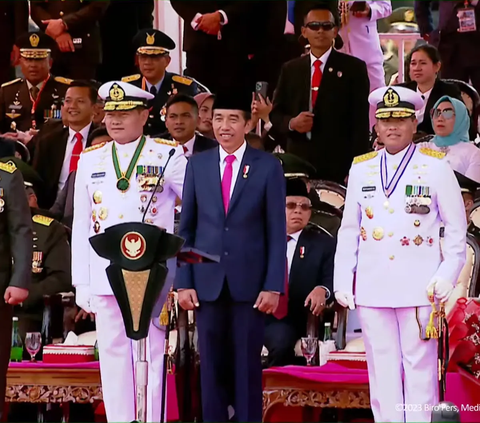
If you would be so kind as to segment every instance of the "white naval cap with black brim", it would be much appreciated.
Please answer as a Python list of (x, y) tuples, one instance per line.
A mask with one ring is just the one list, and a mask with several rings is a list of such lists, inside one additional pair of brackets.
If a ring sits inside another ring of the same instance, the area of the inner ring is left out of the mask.
[(375, 90), (369, 95), (369, 103), (376, 108), (376, 113), (375, 115), (377, 119), (402, 118), (407, 118), (415, 115), (416, 111), (421, 110), (424, 105), (424, 101), (419, 93), (408, 88), (395, 86), (396, 87), (382, 87)]
[(108, 82), (102, 85), (99, 90), (99, 95), (105, 102), (104, 111), (127, 111), (132, 110), (138, 107), (148, 108), (148, 101), (154, 98), (152, 94), (144, 90), (129, 83), (120, 81), (111, 81), (113, 82)]

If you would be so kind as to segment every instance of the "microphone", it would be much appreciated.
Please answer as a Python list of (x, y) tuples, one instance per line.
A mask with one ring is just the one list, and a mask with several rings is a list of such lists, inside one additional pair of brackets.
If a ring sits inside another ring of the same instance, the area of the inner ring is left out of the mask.
[(143, 215), (142, 219), (142, 223), (146, 223), (145, 222), (146, 215), (151, 204), (153, 200), (153, 198), (162, 180), (165, 173), (167, 167), (171, 159), (174, 155), (177, 149), (173, 148), (169, 151), (169, 153), (168, 158), (166, 163), (162, 170), (161, 174), (159, 176), (156, 184), (150, 198)]
[(453, 423), (460, 422), (460, 416), (459, 409), (456, 405), (451, 402), (441, 402), (433, 407), (431, 422), (439, 423), (444, 422), (448, 422)]

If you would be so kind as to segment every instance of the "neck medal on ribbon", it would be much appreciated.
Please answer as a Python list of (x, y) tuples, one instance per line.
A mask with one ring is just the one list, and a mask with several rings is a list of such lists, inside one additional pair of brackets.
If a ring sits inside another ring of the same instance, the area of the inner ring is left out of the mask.
[(130, 179), (146, 142), (145, 136), (142, 137), (136, 149), (128, 167), (126, 172), (123, 172), (120, 168), (119, 160), (115, 144), (115, 142), (112, 143), (112, 153), (114, 168), (116, 173), (117, 181), (116, 188), (123, 193), (127, 191), (130, 187)]
[(388, 179), (387, 158), (385, 149), (382, 155), (380, 167), (381, 167), (381, 178), (382, 188), (385, 195), (388, 199), (392, 195), (395, 190), (397, 186), (399, 181), (403, 175), (414, 153), (416, 148), (415, 144), (411, 143), (401, 161), (390, 182), (388, 184)]

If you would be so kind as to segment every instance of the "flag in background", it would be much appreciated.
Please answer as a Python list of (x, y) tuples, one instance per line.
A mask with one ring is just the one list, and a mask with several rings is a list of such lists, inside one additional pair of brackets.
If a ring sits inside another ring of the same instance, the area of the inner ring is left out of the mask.
[(295, 33), (294, 26), (294, 14), (295, 0), (288, 0), (287, 3), (287, 15), (285, 29), (284, 33), (287, 34), (293, 34)]

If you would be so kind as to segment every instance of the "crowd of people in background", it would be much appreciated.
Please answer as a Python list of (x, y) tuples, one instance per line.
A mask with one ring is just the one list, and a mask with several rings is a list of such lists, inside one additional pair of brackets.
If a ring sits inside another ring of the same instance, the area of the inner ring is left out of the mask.
[[(198, 298), (182, 296), (180, 305), (193, 310), (216, 295), (226, 308), (257, 296), (256, 288), (251, 292), (220, 288), (224, 279), (233, 280), (244, 272), (263, 245), (271, 242), (286, 245), (289, 303), (283, 316), (249, 321), (251, 331), (264, 324), (265, 344), (252, 346), (254, 354), (264, 346), (268, 351), (268, 367), (298, 363), (293, 347), (304, 334), (309, 314), (321, 315), (335, 299), (333, 279), (336, 238), (342, 211), (321, 199), (315, 185), (324, 180), (346, 189), (353, 158), (385, 148), (377, 126), (377, 103), (368, 102), (372, 92), (389, 86), (413, 91), (424, 101), (414, 112), (418, 122), (413, 137), (417, 146), (443, 154), (453, 170), (460, 175), (469, 233), (480, 237), (480, 231), (469, 219), (480, 180), (480, 152), (478, 148), (480, 105), (480, 31), (457, 16), (467, 10), (473, 10), (474, 19), (480, 19), (479, 1), (280, 1), (170, 1), (184, 25), (183, 46), (177, 46), (169, 35), (153, 27), (154, 1), (4, 0), (0, 2), (0, 165), (0, 170), (18, 169), (23, 176), (33, 228), (31, 273), (33, 279), (28, 299), (11, 309), (0, 304), (0, 321), (10, 321), (12, 315), (19, 317), (21, 334), (41, 330), (45, 296), (82, 290), (77, 274), (72, 285), (72, 231), (80, 203), (77, 178), (91, 178), (78, 172), (84, 152), (111, 145), (115, 137), (105, 121), (113, 97), (103, 84), (114, 81), (127, 95), (142, 97), (136, 90), (148, 93), (143, 134), (149, 137), (146, 148), (166, 158), (171, 145), (189, 161), (185, 185), (188, 208), (182, 202), (183, 176), (167, 180), (177, 228), (189, 240), (198, 232), (214, 231), (216, 222), (197, 228), (196, 217), (210, 213), (214, 197), (199, 203), (195, 192), (205, 193), (216, 176), (208, 167), (218, 166), (218, 157), (205, 154), (194, 161), (191, 157), (245, 139), (248, 144), (244, 153), (266, 173), (258, 175), (253, 168), (240, 168), (242, 156), (228, 168), (233, 174), (256, 180), (255, 190), (250, 186), (249, 208), (263, 213), (246, 213), (242, 218), (256, 219), (249, 232), (235, 232), (237, 243), (250, 243), (252, 250), (243, 260), (231, 261), (233, 273), (217, 280), (216, 274), (209, 275), (210, 285), (201, 287)], [(202, 410), (208, 417), (228, 421), (227, 406), (236, 404), (237, 421), (257, 421), (260, 406), (238, 390), (251, 389), (252, 396), (258, 394), (258, 377), (238, 374), (240, 365), (256, 370), (255, 357), (245, 355), (235, 361), (237, 396), (211, 397)], [(104, 393), (109, 421), (119, 421), (131, 411), (113, 406), (121, 380), (115, 381), (115, 372), (102, 370), (102, 378), (110, 377), (110, 390)], [(88, 331), (95, 327), (94, 311), (84, 297), (77, 299), (77, 330)], [(100, 233), (115, 210), (97, 207), (84, 229)], [(173, 232), (168, 223), (160, 222), (164, 204), (145, 209), (145, 198), (136, 196), (141, 214)], [(202, 371), (211, 377), (201, 385), (204, 391), (231, 389), (203, 364)], [(170, 71), (171, 52), (181, 48), (186, 54), (186, 68), (179, 74)], [(200, 333), (208, 355), (221, 362), (225, 355), (206, 333)], [(0, 328), (0, 366), (4, 366), (11, 329), (10, 325)], [(219, 318), (217, 308), (197, 313), (200, 324), (212, 327)], [(25, 421), (33, 416), (12, 406), (9, 421)], [(233, 226), (205, 241), (205, 246), (233, 235)], [(419, 35), (401, 44), (397, 38), (389, 40), (383, 33)], [(286, 189), (263, 193), (280, 178), (289, 180)], [(284, 231), (276, 240), (253, 239), (270, 231)], [(246, 344), (253, 341), (235, 326), (238, 337), (231, 343)], [(184, 275), (175, 289), (191, 290), (190, 278)], [(274, 221), (276, 206), (286, 209), (286, 221)], [(97, 183), (106, 174), (101, 165), (90, 173)], [(242, 114), (224, 117), (214, 110), (242, 110)], [(220, 130), (222, 119), (231, 119), (232, 133)], [(193, 172), (205, 172), (205, 186), (193, 180)], [(283, 289), (284, 275), (278, 274), (280, 285), (272, 283), (270, 291)], [(120, 162), (127, 169), (125, 158), (134, 151), (120, 151)], [(0, 223), (4, 206), (4, 189), (0, 187)], [(265, 295), (263, 308), (267, 310), (274, 301)], [(5, 386), (0, 373), (0, 397), (3, 401)], [(405, 50), (405, 63), (398, 62), (402, 45)], [(163, 151), (152, 141), (160, 139), (167, 150)], [(10, 284), (0, 278), (0, 289)], [(256, 156), (258, 149), (271, 155)], [(102, 303), (96, 311), (110, 307)], [(0, 226), (0, 238), (7, 230)]]

